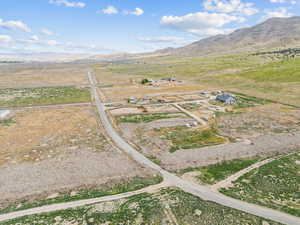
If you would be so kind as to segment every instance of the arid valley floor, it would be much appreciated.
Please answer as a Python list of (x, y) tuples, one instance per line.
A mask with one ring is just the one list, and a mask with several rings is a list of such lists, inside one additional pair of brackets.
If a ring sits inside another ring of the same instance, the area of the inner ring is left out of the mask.
[[(288, 60), (271, 55), (244, 55), (204, 58), (151, 57), (101, 63), (64, 63), (50, 64), (46, 63), (32, 64), (0, 65), (0, 110), (10, 113), (0, 118), (0, 225), (143, 225), (183, 225), (187, 224), (206, 225), (247, 225), (300, 224), (300, 97), (300, 58)], [(235, 104), (225, 104), (216, 99), (225, 93), (235, 98)], [(290, 76), (290, 70), (296, 71), (294, 76)]]

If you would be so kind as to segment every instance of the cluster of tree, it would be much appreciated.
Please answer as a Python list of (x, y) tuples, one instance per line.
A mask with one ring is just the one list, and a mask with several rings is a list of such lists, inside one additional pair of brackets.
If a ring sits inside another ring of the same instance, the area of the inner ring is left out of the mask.
[(265, 52), (259, 52), (252, 55), (279, 55), (284, 57), (285, 58), (295, 58), (300, 55), (300, 48), (289, 48), (287, 49), (279, 50), (275, 51)]
[(23, 63), (20, 61), (0, 61), (0, 63), (4, 64), (13, 63)]
[(141, 84), (145, 85), (146, 84), (150, 82), (149, 79), (145, 78), (147, 79), (143, 79), (141, 82)]

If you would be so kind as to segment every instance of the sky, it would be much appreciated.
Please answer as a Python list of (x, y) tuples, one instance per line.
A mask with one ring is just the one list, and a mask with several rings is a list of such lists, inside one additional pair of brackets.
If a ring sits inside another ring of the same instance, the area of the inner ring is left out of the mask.
[(283, 17), (300, 16), (300, 0), (166, 0), (1, 0), (0, 15), (0, 53), (32, 53), (49, 52), (77, 54), (107, 54), (123, 52), (147, 52), (168, 47), (179, 47), (210, 36), (221, 34), (227, 34), (237, 29), (252, 26), (273, 17)]

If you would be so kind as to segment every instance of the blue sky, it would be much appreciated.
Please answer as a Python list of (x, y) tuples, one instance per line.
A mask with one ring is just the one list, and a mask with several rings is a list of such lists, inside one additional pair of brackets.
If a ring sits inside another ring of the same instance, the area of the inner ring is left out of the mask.
[(0, 52), (58, 52), (99, 54), (103, 53), (124, 52), (139, 52), (150, 51), (171, 46), (176, 47), (188, 44), (199, 39), (213, 35), (230, 33), (235, 29), (254, 25), (272, 17), (287, 17), (300, 15), (300, 0), (183, 0), (92, 0), (2, 0), (0, 10)]

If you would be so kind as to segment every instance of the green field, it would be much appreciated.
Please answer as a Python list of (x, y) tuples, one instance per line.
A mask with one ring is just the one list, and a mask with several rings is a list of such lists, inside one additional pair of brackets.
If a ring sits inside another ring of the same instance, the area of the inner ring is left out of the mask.
[(125, 64), (120, 64), (102, 65), (100, 70), (96, 65), (95, 69), (102, 72), (101, 79), (107, 79), (105, 73), (107, 73), (107, 78), (111, 76), (125, 80), (131, 79), (150, 78), (158, 79), (165, 77), (174, 77), (197, 84), (205, 89), (214, 88), (224, 90), (237, 92), (257, 97), (294, 105), (300, 106), (300, 69), (300, 59), (277, 59), (275, 60), (265, 56), (241, 55), (227, 55), (229, 56), (211, 57), (204, 58), (194, 57), (179, 58), (173, 57), (166, 57), (148, 58), (130, 61)]
[(190, 168), (180, 171), (180, 175), (189, 172), (193, 172), (195, 171), (200, 173), (197, 177), (201, 183), (209, 184), (211, 185), (223, 180), (236, 173), (254, 164), (260, 160), (256, 158), (257, 159), (236, 159), (228, 161), (226, 161), (216, 164), (198, 168)]
[(274, 161), (250, 172), (247, 174), (241, 177), (235, 182), (233, 187), (221, 190), (225, 194), (229, 196), (253, 203), (276, 209), (298, 216), (300, 216), (300, 153), (296, 153)]
[(219, 136), (215, 133), (213, 129), (199, 130), (201, 129), (188, 129), (184, 127), (177, 127), (173, 128), (162, 128), (157, 130), (161, 134), (162, 138), (169, 140), (172, 144), (172, 147), (170, 148), (170, 152), (174, 152), (178, 150), (185, 149), (192, 149), (222, 144), (226, 142), (227, 141), (226, 139)]
[(166, 224), (195, 225), (247, 225), (245, 224), (258, 225), (266, 224), (273, 225), (279, 225), (279, 223), (272, 222), (240, 211), (221, 206), (212, 202), (204, 201), (192, 195), (186, 193), (177, 189), (169, 188), (154, 194), (142, 194), (131, 197), (127, 199), (106, 203), (102, 203), (83, 207), (34, 216), (29, 216), (0, 223), (2, 225), (59, 225), (63, 224), (90, 225), (143, 225), (157, 225)]
[(64, 87), (49, 87), (33, 88), (11, 89), (0, 89), (0, 107), (17, 107), (39, 105), (64, 104), (71, 103), (75, 103), (90, 102), (90, 94), (89, 89), (85, 88), (78, 88), (71, 86), (66, 86)]
[(117, 122), (120, 123), (147, 123), (152, 122), (158, 120), (164, 119), (175, 118), (183, 117), (185, 115), (173, 114), (174, 115), (167, 113), (157, 113), (153, 114), (147, 114), (133, 115), (129, 115), (121, 116), (117, 117)]
[[(60, 196), (55, 198), (37, 201), (38, 200), (33, 200), (18, 202), (6, 208), (0, 210), (0, 214), (16, 211), (47, 205), (58, 203), (87, 199), (102, 197), (110, 195), (114, 195), (138, 190), (153, 185), (161, 183), (163, 180), (161, 176), (155, 176), (153, 177), (136, 177), (129, 181), (123, 182), (122, 184), (110, 185), (101, 188), (85, 189), (78, 190), (75, 195), (72, 195), (72, 192), (66, 192), (60, 193)], [(21, 208), (20, 206), (21, 203)]]

